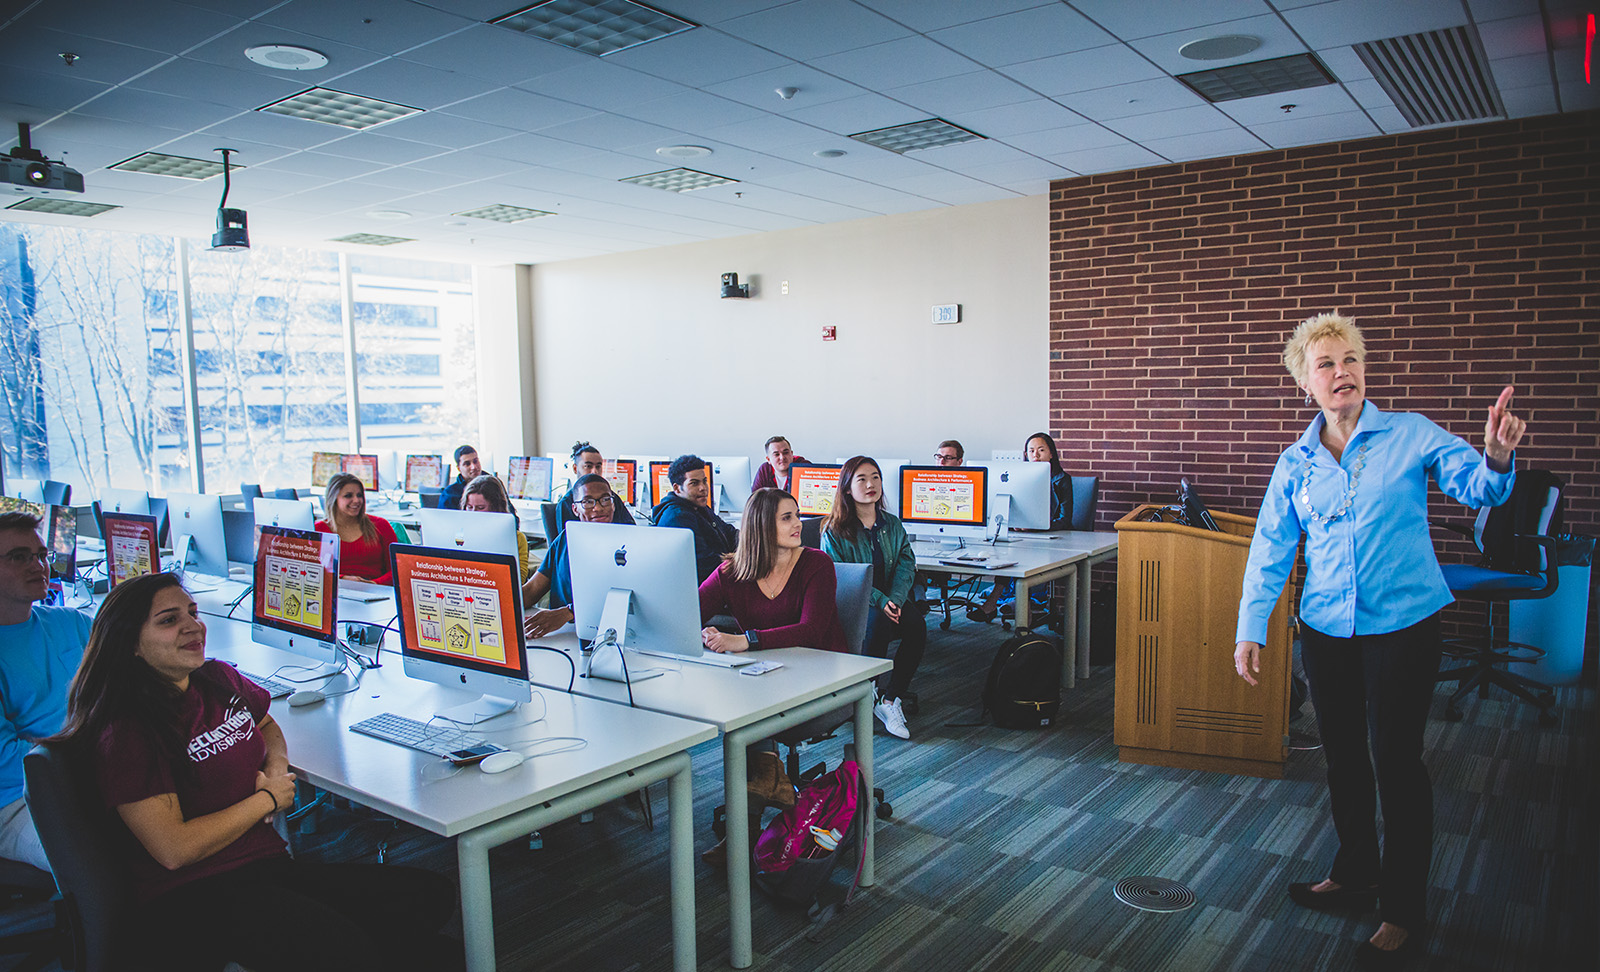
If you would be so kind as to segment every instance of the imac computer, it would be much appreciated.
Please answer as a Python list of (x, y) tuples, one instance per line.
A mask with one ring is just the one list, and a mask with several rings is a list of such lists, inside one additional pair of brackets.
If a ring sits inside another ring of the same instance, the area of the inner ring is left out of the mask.
[(378, 455), (374, 454), (343, 454), (341, 458), (341, 471), (355, 475), (361, 482), (366, 491), (376, 491), (380, 488)]
[(958, 544), (967, 539), (985, 539), (988, 526), (988, 470), (981, 466), (946, 467), (939, 466), (907, 465), (900, 467), (900, 492), (899, 515), (908, 533), (918, 537), (955, 540)]
[(173, 552), (172, 569), (185, 573), (191, 568), (200, 574), (224, 578), (228, 576), (228, 558), (220, 497), (214, 495), (174, 493), (168, 496), (168, 509)]
[(439, 489), (444, 487), (444, 465), (442, 456), (408, 454), (405, 458), (405, 469), (403, 483), (403, 492), (417, 494), (422, 489)]
[(826, 516), (831, 512), (834, 496), (842, 469), (842, 464), (805, 463), (795, 462), (790, 466), (789, 493), (795, 497), (801, 516)]
[(317, 451), (312, 453), (311, 480), (312, 487), (316, 489), (325, 489), (333, 475), (340, 473), (342, 469), (342, 454), (335, 452), (329, 452)]
[(551, 501), (554, 479), (555, 461), (549, 457), (529, 456), (513, 456), (508, 458), (508, 466), (505, 482), (507, 494), (513, 500), (525, 500), (539, 502)]
[(701, 456), (711, 467), (714, 480), (717, 484), (719, 493), (713, 493), (714, 509), (731, 512), (742, 512), (749, 496), (752, 479), (751, 460), (746, 456)]
[(551, 460), (553, 472), (552, 495), (557, 496), (566, 492), (576, 477), (572, 474), (571, 459), (566, 453), (550, 452), (544, 456)]
[(149, 493), (141, 490), (107, 488), (102, 490), (99, 499), (103, 513), (128, 513), (147, 514), (151, 512)]
[[(971, 467), (982, 466), (989, 470), (988, 483), (990, 511), (1004, 514), (1006, 528), (1041, 531), (1050, 529), (1052, 500), (1051, 486), (1052, 464), (1047, 462), (993, 460), (988, 462), (972, 463)], [(1010, 497), (1005, 505), (999, 502), (1000, 496)]]
[(344, 667), (337, 635), (337, 604), (339, 540), (336, 534), (269, 526), (261, 528), (255, 561), (252, 606), (252, 641), (301, 656), (316, 663), (313, 677), (340, 674)]
[(735, 668), (755, 661), (743, 655), (716, 654), (703, 649), (692, 531), (676, 529), (642, 529), (619, 524), (574, 522), (567, 525), (575, 623), (579, 638), (597, 642), (585, 674), (590, 677), (636, 681), (661, 673), (640, 671), (646, 667), (630, 654), (629, 677), (623, 674), (623, 659), (612, 643), (633, 652)]
[(227, 560), (232, 564), (253, 565), (255, 561), (257, 541), (254, 514), (249, 511), (222, 509), (221, 514)]
[(480, 694), (478, 698), (433, 714), (458, 725), (471, 725), (504, 713), (533, 697), (524, 647), (520, 576), (515, 556), (411, 545), (391, 544), (389, 553), (397, 600), (404, 672), (407, 676)]
[(43, 488), (45, 483), (41, 480), (23, 479), (7, 480), (6, 495), (12, 497), (40, 504), (44, 502)]
[(310, 500), (291, 500), (261, 497), (254, 500), (253, 511), (254, 518), (258, 526), (272, 526), (306, 530), (313, 530), (316, 518)]
[(108, 581), (108, 589), (135, 577), (160, 571), (157, 518), (148, 514), (104, 512), (102, 527), (106, 550)]
[(1025, 450), (1021, 449), (993, 449), (991, 452), (991, 459), (1001, 461), (1022, 461), (1026, 459)]
[[(672, 491), (669, 474), (671, 460), (652, 460), (648, 462), (649, 504), (652, 509), (664, 500)], [(713, 504), (716, 498), (717, 478), (711, 463), (708, 460), (705, 469), (708, 478), (709, 496)]]
[(437, 509), (419, 509), (414, 511), (421, 529), (422, 543), (431, 548), (466, 550), (510, 555), (514, 558), (518, 555), (517, 530), (517, 519), (507, 513)]
[(70, 506), (48, 506), (39, 501), (11, 496), (0, 497), (0, 513), (15, 512), (28, 513), (40, 519), (40, 531), (50, 552), (50, 575), (55, 578), (71, 581), (76, 579), (77, 516)]
[(606, 460), (603, 465), (602, 474), (610, 483), (614, 493), (623, 499), (625, 503), (632, 505), (637, 502), (637, 492), (638, 462), (632, 459)]

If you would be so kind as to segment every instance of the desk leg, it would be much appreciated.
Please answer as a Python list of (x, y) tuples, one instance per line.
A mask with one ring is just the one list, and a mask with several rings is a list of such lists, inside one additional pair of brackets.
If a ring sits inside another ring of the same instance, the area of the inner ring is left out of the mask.
[(463, 934), (467, 972), (494, 972), (496, 965), (492, 908), (492, 891), (489, 871), (488, 844), (457, 839), (457, 848)]
[(865, 828), (862, 837), (864, 841), (864, 858), (860, 883), (861, 887), (871, 887), (875, 882), (875, 826), (877, 815), (871, 803), (874, 776), (873, 767), (873, 694), (869, 692), (855, 702), (853, 731), (857, 760), (863, 773), (866, 791), (864, 796), (868, 803)]
[(1014, 595), (1014, 628), (1027, 628), (1030, 622), (1031, 594), (1032, 584), (1025, 578), (1017, 578), (1014, 583)]
[(729, 886), (730, 951), (732, 968), (747, 969), (753, 964), (752, 908), (750, 882), (750, 843), (745, 742), (738, 733), (724, 734), (724, 781), (727, 870)]
[(1089, 655), (1091, 620), (1091, 596), (1092, 562), (1087, 559), (1077, 566), (1076, 626), (1078, 647), (1076, 665), (1078, 678), (1087, 679), (1090, 674), (1090, 660)]
[(674, 953), (674, 969), (678, 972), (692, 972), (696, 967), (696, 930), (694, 888), (694, 847), (692, 774), (689, 762), (685, 760), (681, 768), (668, 778), (668, 800), (671, 906)]

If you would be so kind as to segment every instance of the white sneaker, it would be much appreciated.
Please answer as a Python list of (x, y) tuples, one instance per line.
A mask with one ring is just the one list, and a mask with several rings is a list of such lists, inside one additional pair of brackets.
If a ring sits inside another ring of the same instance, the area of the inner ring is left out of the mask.
[(909, 739), (910, 735), (899, 699), (881, 699), (874, 707), (874, 714), (890, 734), (902, 739)]

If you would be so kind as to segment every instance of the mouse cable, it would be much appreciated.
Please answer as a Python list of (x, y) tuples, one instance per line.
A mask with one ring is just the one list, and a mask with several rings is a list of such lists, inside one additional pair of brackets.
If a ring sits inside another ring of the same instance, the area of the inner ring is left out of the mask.
[(528, 644), (526, 648), (531, 649), (544, 650), (558, 654), (564, 660), (569, 664), (569, 683), (566, 690), (568, 694), (572, 694), (575, 685), (576, 671), (575, 663), (569, 653), (547, 645)]

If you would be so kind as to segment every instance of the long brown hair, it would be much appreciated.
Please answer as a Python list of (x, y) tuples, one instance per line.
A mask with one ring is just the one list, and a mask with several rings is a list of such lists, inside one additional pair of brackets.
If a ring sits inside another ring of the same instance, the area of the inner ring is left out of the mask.
[[(861, 466), (870, 465), (882, 475), (881, 467), (870, 457), (858, 455), (850, 459), (842, 466), (831, 509), (823, 525), (823, 530), (852, 543), (863, 526), (851, 490), (851, 483)], [(887, 513), (882, 490), (876, 503), (877, 512), (881, 516)]]
[[(365, 487), (360, 478), (350, 473), (341, 472), (332, 476), (325, 490), (324, 503), (324, 517), (335, 533), (339, 533), (343, 527), (337, 505), (337, 497), (347, 485), (354, 484), (361, 487), (365, 496)], [(364, 541), (374, 543), (378, 538), (377, 532), (372, 520), (363, 507), (363, 511), (356, 520)]]
[(777, 519), (781, 503), (786, 500), (795, 504), (795, 498), (787, 491), (773, 487), (765, 487), (752, 492), (744, 508), (737, 547), (731, 559), (722, 567), (727, 573), (730, 580), (737, 582), (757, 581), (771, 573), (777, 562), (779, 547), (777, 541)]
[[(155, 596), (170, 588), (183, 588), (179, 576), (165, 571), (123, 581), (109, 593), (95, 617), (80, 666), (70, 686), (67, 718), (61, 732), (47, 741), (65, 743), (81, 751), (94, 747), (107, 728), (118, 721), (131, 721), (148, 734), (158, 751), (170, 757), (174, 771), (182, 773), (189, 762), (182, 758), (187, 742), (180, 716), (182, 695), (175, 684), (136, 655), (143, 629), (150, 616)], [(214, 685), (204, 667), (191, 675), (191, 683), (203, 690)]]
[(510, 513), (520, 527), (520, 519), (515, 508), (511, 502), (504, 485), (495, 475), (484, 473), (474, 478), (464, 486), (461, 497), (461, 508), (465, 510), (465, 500), (469, 495), (482, 495), (490, 506), (492, 512)]

